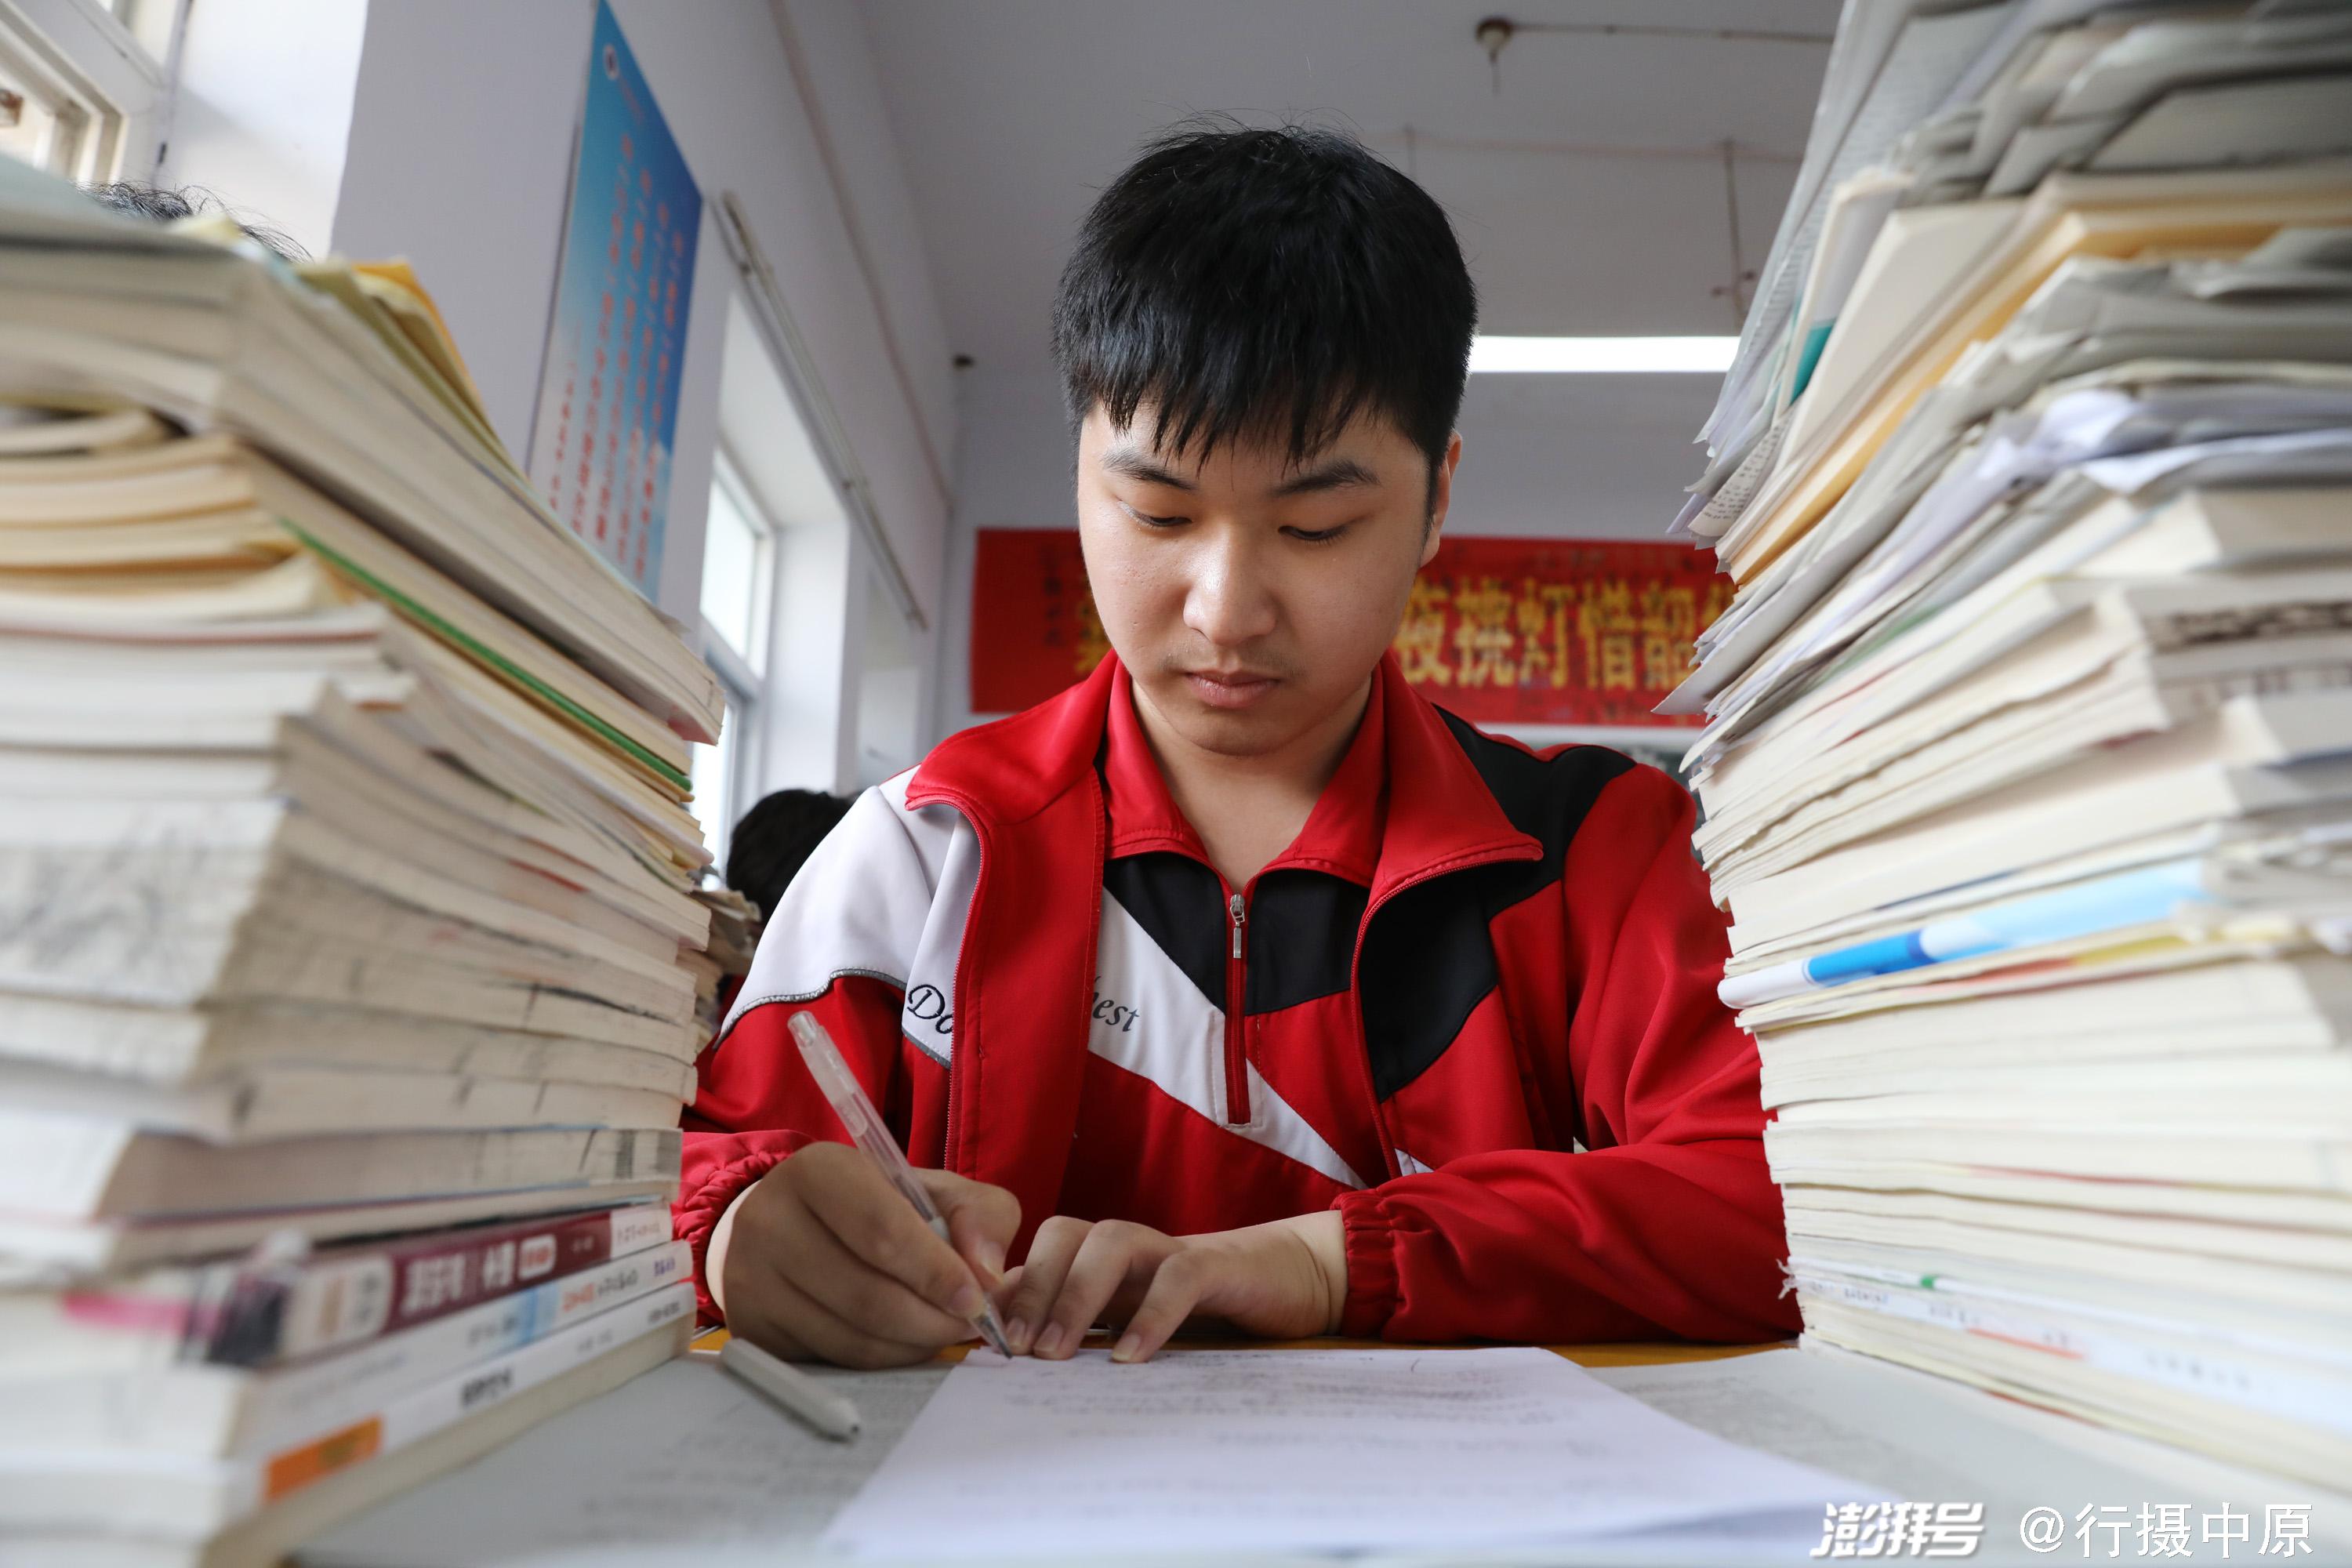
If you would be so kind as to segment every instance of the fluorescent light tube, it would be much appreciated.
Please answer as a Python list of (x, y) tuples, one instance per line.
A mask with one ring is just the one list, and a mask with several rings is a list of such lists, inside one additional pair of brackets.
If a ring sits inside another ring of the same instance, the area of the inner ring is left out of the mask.
[(1472, 374), (1725, 373), (1732, 363), (1738, 339), (1727, 336), (1581, 337), (1481, 336), (1474, 338), (1468, 368)]

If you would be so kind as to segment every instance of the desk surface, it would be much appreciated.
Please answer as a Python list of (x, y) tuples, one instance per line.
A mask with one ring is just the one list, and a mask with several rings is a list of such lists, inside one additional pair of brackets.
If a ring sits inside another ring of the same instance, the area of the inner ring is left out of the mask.
[[(1640, 1342), (1603, 1344), (1553, 1345), (1545, 1348), (1580, 1365), (1589, 1367), (1649, 1366), (1712, 1361), (1780, 1348), (1792, 1341), (1742, 1345), (1719, 1345), (1669, 1342)], [(1403, 1348), (1386, 1342), (1330, 1338), (1293, 1342), (1186, 1340), (1182, 1344), (1279, 1349)], [(693, 1342), (696, 1350), (715, 1351), (729, 1341), (730, 1331), (722, 1328), (711, 1330)], [(958, 1346), (942, 1352), (941, 1361), (959, 1362), (970, 1347)], [(1110, 1335), (1090, 1336), (1088, 1345), (1099, 1347), (1111, 1343)]]
[[(862, 1485), (951, 1370), (943, 1361), (873, 1374), (817, 1366), (812, 1374), (856, 1397), (868, 1431), (855, 1444), (822, 1440), (719, 1372), (713, 1354), (676, 1361), (545, 1424), (471, 1467), (412, 1492), (300, 1551), (305, 1568), (474, 1568), (530, 1557), (572, 1568), (775, 1568), (839, 1562), (810, 1551), (836, 1510)], [(2352, 1563), (2352, 1498), (2256, 1476), (1906, 1370), (1832, 1352), (1749, 1353), (1682, 1345), (1569, 1347), (1570, 1353), (1652, 1358), (1653, 1365), (1595, 1366), (1594, 1377), (1677, 1418), (1732, 1441), (1814, 1465), (1851, 1483), (1836, 1502), (1874, 1497), (1984, 1502), (1985, 1536), (1971, 1568), (2024, 1568), (2051, 1561), (2020, 1545), (2020, 1520), (2031, 1508), (2180, 1502), (2206, 1511), (2227, 1500), (2259, 1523), (2265, 1503), (2312, 1500), (2312, 1563)], [(1806, 1568), (1819, 1534), (1809, 1521), (1799, 1539), (1744, 1555), (1723, 1547), (1643, 1555), (1647, 1568), (1723, 1568), (1731, 1563)], [(1517, 1559), (1626, 1568), (1626, 1543), (1601, 1541)], [(2214, 1548), (2200, 1542), (2191, 1562), (2221, 1561)], [(1315, 1568), (1329, 1560), (1288, 1560), (1284, 1568)]]

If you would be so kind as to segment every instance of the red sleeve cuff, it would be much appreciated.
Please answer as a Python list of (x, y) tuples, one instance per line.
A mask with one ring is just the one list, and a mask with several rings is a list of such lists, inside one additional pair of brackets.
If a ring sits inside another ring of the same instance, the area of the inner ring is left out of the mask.
[(1344, 1193), (1333, 1203), (1343, 1221), (1348, 1277), (1347, 1297), (1339, 1332), (1347, 1338), (1384, 1338), (1386, 1327), (1398, 1308), (1398, 1279), (1391, 1224), (1384, 1204), (1374, 1190)]
[(674, 1235), (689, 1241), (700, 1324), (708, 1326), (724, 1322), (709, 1288), (706, 1275), (706, 1255), (714, 1227), (735, 1198), (787, 1157), (788, 1151), (756, 1150), (708, 1172), (691, 1194), (683, 1194), (674, 1207)]

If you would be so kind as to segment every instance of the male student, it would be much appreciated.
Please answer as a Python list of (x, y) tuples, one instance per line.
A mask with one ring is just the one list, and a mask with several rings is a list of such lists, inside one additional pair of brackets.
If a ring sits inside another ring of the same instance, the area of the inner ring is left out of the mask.
[[(1076, 504), (1090, 585), (1114, 655), (1072, 690), (1018, 717), (959, 734), (856, 804), (775, 910), (688, 1117), (680, 1232), (694, 1242), (708, 1315), (782, 1353), (868, 1366), (912, 1362), (966, 1337), (983, 1286), (994, 1287), (1015, 1352), (1066, 1357), (1099, 1317), (1124, 1325), (1118, 1358), (1146, 1358), (1190, 1318), (1255, 1334), (1564, 1342), (1665, 1335), (1745, 1342), (1795, 1329), (1779, 1286), (1783, 1220), (1763, 1154), (1756, 1053), (1715, 998), (1726, 937), (1691, 854), (1689, 798), (1666, 776), (1597, 747), (1539, 754), (1480, 734), (1406, 686), (1388, 652), (1416, 572), (1435, 552), (1463, 444), (1454, 432), (1475, 312), (1473, 288), (1444, 214), (1419, 187), (1343, 135), (1289, 129), (1186, 131), (1154, 144), (1095, 204), (1060, 283), (1053, 338), (1076, 431)], [(953, 1244), (938, 1240), (843, 1137), (784, 1028), (799, 1007), (815, 1012), (853, 1062), (948, 1214)]]

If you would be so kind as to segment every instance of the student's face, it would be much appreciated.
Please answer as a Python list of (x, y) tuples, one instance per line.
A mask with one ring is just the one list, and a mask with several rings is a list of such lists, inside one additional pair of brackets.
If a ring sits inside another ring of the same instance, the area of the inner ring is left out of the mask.
[(1302, 739), (1356, 697), (1397, 631), (1415, 572), (1434, 554), (1462, 444), (1454, 436), (1432, 485), (1425, 456), (1385, 418), (1360, 416), (1326, 447), (1294, 465), (1277, 446), (1221, 444), (1206, 461), (1159, 449), (1149, 407), (1126, 430), (1114, 427), (1098, 406), (1080, 427), (1076, 510), (1092, 593), (1107, 635), (1145, 700), (1178, 735), (1209, 751), (1230, 756), (1265, 755)]

